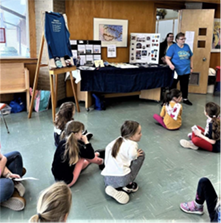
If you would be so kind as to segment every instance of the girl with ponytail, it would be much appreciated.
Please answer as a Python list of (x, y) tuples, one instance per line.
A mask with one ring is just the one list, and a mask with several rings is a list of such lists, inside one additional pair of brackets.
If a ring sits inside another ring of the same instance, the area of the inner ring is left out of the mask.
[(56, 181), (64, 181), (70, 188), (76, 182), (79, 176), (81, 171), (87, 167), (91, 163), (95, 163), (102, 166), (100, 166), (100, 169), (103, 165), (103, 159), (99, 158), (100, 154), (99, 151), (95, 153), (93, 148), (91, 144), (88, 140), (86, 135), (81, 135), (84, 130), (84, 125), (80, 122), (71, 120), (67, 123), (63, 132), (61, 136), (61, 141), (58, 146), (54, 155), (54, 159), (52, 165), (52, 172)]
[(143, 152), (140, 148), (139, 150), (137, 142), (140, 141), (142, 135), (141, 131), (141, 127), (139, 123), (134, 121), (125, 121), (121, 128), (121, 136), (109, 143), (106, 148), (105, 153), (105, 167), (101, 173), (104, 177), (105, 185), (105, 193), (112, 197), (117, 201), (122, 204), (128, 203), (129, 197), (127, 193), (136, 192), (138, 189), (138, 185), (134, 181), (143, 163), (145, 157)]
[(188, 136), (190, 140), (191, 141), (183, 140), (185, 139), (180, 140), (180, 144), (185, 148), (190, 148), (196, 150), (200, 148), (211, 152), (220, 152), (220, 106), (213, 102), (208, 102), (207, 104), (206, 102), (204, 113), (207, 118), (207, 123), (205, 129), (197, 125), (198, 129), (192, 131), (192, 133), (189, 133)]
[(70, 188), (63, 182), (57, 182), (52, 185), (48, 188), (42, 192), (38, 200), (37, 207), (37, 214), (33, 215), (30, 219), (29, 222), (66, 222), (68, 215), (69, 214), (72, 202), (72, 194)]
[(176, 89), (172, 89), (167, 91), (166, 91), (164, 96), (163, 105), (160, 115), (156, 114), (154, 114), (153, 118), (165, 128), (169, 130), (176, 130), (180, 128), (182, 124), (182, 117), (181, 119), (182, 111), (182, 106), (180, 103), (182, 99), (182, 95), (180, 90)]

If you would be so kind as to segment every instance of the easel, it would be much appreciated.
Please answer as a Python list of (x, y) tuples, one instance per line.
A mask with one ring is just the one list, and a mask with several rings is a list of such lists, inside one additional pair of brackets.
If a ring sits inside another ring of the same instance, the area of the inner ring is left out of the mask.
[[(49, 69), (50, 87), (51, 96), (52, 112), (52, 120), (54, 123), (55, 117), (55, 110), (57, 102), (57, 93), (58, 75), (61, 74), (68, 72), (70, 72), (70, 79), (74, 97), (76, 106), (77, 107), (77, 111), (80, 112), (80, 109), (75, 89), (73, 77), (71, 72), (77, 68), (74, 66), (71, 67), (67, 67), (54, 69)], [(44, 67), (49, 65), (45, 64), (41, 64), (42, 55), (43, 51), (44, 42), (45, 40), (44, 33), (42, 34), (40, 50), (37, 64), (35, 74), (34, 84), (33, 88), (33, 92), (31, 100), (31, 105), (30, 103), (28, 118), (31, 118), (33, 107), (34, 101), (34, 97), (38, 82), (39, 71), (40, 67)], [(55, 79), (55, 89), (54, 86), (54, 77)]]

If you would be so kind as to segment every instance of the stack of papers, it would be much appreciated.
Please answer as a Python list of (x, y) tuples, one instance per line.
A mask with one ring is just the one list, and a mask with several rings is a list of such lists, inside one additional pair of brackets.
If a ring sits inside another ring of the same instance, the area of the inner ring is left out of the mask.
[(78, 69), (83, 70), (94, 70), (95, 68), (96, 67), (84, 66), (79, 66)]
[(126, 68), (138, 68), (139, 66), (129, 64), (125, 63), (110, 63), (109, 65), (119, 68), (125, 69)]

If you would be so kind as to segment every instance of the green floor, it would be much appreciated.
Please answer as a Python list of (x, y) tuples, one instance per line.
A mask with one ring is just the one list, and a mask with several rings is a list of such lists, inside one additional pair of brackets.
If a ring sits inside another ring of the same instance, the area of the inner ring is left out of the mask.
[[(153, 113), (159, 113), (161, 108), (159, 103), (152, 101), (141, 100), (137, 97), (131, 97), (115, 99), (110, 100), (107, 109), (103, 111), (92, 110), (88, 113), (84, 107), (84, 102), (80, 103), (81, 112), (75, 114), (75, 119), (84, 123), (87, 129), (95, 135), (91, 141), (94, 149), (99, 149), (103, 148), (120, 134), (120, 127), (125, 120), (136, 120), (141, 124), (143, 135), (139, 144), (140, 148), (144, 150), (146, 154), (146, 158), (142, 167), (136, 179), (140, 189), (135, 193), (130, 195), (130, 202), (125, 205), (121, 205), (105, 194), (104, 189), (103, 177), (100, 174), (99, 168), (94, 164), (90, 165), (81, 175), (76, 184), (71, 188), (73, 195), (73, 202), (68, 221), (71, 222), (115, 221), (121, 220), (126, 221), (163, 221), (176, 222), (180, 221), (184, 222), (209, 222), (209, 217), (206, 207), (204, 216), (186, 214), (179, 209), (179, 203), (194, 199), (198, 179), (204, 176), (209, 177), (217, 191), (220, 180), (220, 155), (204, 151), (196, 151), (182, 148), (179, 143), (180, 138), (187, 139), (187, 135), (190, 131), (192, 126), (195, 124), (205, 127), (206, 119), (203, 112), (205, 103), (211, 101), (220, 104), (220, 96), (190, 94), (189, 99), (193, 102), (193, 106), (183, 105), (183, 124), (180, 130), (176, 131), (168, 131), (156, 124), (153, 118)], [(24, 211), (17, 212), (4, 208), (0, 208), (1, 215), (0, 222), (27, 222), (30, 217), (36, 213), (36, 204), (39, 192), (53, 183), (54, 181), (51, 171), (51, 165), (55, 149), (53, 138), (53, 127), (51, 115), (51, 110), (38, 113), (33, 112), (32, 118), (28, 120), (26, 112), (15, 114), (11, 114), (6, 117), (10, 132), (8, 135), (1, 119), (1, 137), (2, 153), (6, 153), (13, 150), (17, 150), (21, 152), (27, 172), (26, 176), (38, 177), (40, 181), (26, 181), (24, 184), (26, 188), (25, 196), (27, 203), (26, 207)]]

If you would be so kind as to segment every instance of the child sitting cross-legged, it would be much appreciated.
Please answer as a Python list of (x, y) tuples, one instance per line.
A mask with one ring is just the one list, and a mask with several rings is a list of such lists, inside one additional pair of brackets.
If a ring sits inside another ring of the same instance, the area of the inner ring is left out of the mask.
[(182, 124), (182, 116), (181, 118), (182, 112), (182, 106), (180, 103), (182, 99), (182, 95), (180, 91), (176, 89), (171, 89), (169, 92), (169, 90), (165, 92), (163, 103), (163, 107), (162, 107), (160, 115), (156, 114), (154, 114), (153, 118), (165, 128), (169, 130), (176, 130), (180, 128)]
[(205, 131), (202, 127), (198, 126), (192, 131), (193, 132), (188, 134), (188, 136), (190, 140), (183, 140), (185, 139), (180, 140), (181, 147), (188, 148), (195, 150), (198, 150), (199, 148), (205, 150), (212, 152), (220, 152), (220, 106), (213, 102), (207, 102), (205, 106), (204, 113), (207, 118), (207, 122), (206, 124)]
[(15, 180), (13, 179), (20, 178), (26, 173), (26, 169), (24, 168), (23, 167), (23, 162), (21, 154), (17, 151), (14, 151), (3, 155), (0, 150), (0, 206), (2, 206), (11, 209), (11, 210), (20, 211), (24, 209), (26, 204), (26, 201), (24, 197), (25, 192), (25, 188), (23, 184), (20, 182), (13, 181)]

